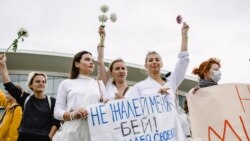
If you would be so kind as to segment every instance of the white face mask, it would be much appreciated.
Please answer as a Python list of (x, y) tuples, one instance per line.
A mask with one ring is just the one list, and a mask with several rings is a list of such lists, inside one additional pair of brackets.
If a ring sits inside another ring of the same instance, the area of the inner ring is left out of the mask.
[(218, 82), (221, 78), (221, 74), (222, 75), (220, 71), (218, 70), (213, 70), (213, 74), (212, 74), (211, 78), (214, 82)]

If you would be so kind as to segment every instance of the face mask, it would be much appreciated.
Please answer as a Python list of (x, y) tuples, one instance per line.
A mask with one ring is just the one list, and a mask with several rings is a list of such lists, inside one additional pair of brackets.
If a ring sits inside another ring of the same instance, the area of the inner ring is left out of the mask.
[(212, 75), (211, 78), (214, 82), (218, 82), (221, 78), (221, 72), (218, 70), (214, 70)]

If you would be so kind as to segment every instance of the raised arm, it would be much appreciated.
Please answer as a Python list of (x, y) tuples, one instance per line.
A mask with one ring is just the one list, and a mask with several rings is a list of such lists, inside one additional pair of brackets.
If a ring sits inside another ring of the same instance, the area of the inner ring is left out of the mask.
[(2, 80), (5, 88), (8, 92), (8, 93), (12, 95), (21, 106), (23, 106), (23, 104), (26, 98), (29, 94), (25, 92), (24, 92), (17, 87), (17, 86), (12, 83), (10, 78), (6, 63), (6, 56), (5, 54), (1, 54), (0, 57), (0, 71), (2, 76)]
[(0, 68), (2, 76), (2, 80), (4, 84), (10, 82), (11, 82), (7, 68), (6, 61), (6, 55), (5, 54), (1, 54), (0, 57)]
[(172, 87), (175, 91), (177, 89), (184, 79), (186, 71), (188, 67), (189, 63), (189, 55), (187, 51), (188, 51), (188, 33), (189, 27), (184, 21), (181, 32), (182, 36), (181, 49), (181, 51), (178, 56), (178, 60), (173, 71), (172, 72), (168, 80), (171, 81)]
[(186, 51), (188, 51), (188, 33), (189, 27), (186, 22), (184, 22), (182, 28), (182, 37), (181, 48), (181, 52)]
[(98, 34), (99, 32), (100, 38), (100, 43), (99, 43), (97, 51), (98, 51), (98, 73), (97, 77), (98, 79), (103, 81), (105, 85), (107, 84), (108, 80), (108, 69), (107, 71), (104, 63), (104, 43), (106, 34), (105, 31), (104, 26), (100, 26), (99, 29)]

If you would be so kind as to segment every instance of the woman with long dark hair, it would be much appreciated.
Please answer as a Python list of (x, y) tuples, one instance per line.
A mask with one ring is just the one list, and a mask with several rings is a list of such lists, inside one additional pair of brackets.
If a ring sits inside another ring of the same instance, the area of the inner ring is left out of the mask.
[(70, 78), (62, 81), (58, 89), (57, 95), (57, 99), (55, 108), (55, 112), (54, 114), (56, 118), (60, 120), (64, 120), (64, 123), (62, 127), (60, 141), (90, 141), (90, 136), (89, 132), (88, 123), (86, 119), (88, 114), (85, 106), (96, 103), (102, 102), (104, 98), (105, 94), (105, 87), (102, 81), (98, 81), (90, 77), (95, 67), (91, 52), (85, 51), (81, 51), (76, 54), (73, 59)]

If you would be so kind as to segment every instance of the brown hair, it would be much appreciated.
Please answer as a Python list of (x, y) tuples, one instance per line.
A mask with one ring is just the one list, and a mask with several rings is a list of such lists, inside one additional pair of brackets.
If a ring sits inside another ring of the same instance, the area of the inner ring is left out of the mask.
[(155, 51), (149, 51), (146, 55), (145, 62), (146, 64), (148, 56), (154, 54), (155, 54), (159, 55), (160, 58), (162, 57), (158, 54), (160, 53), (158, 53)]
[(120, 58), (119, 58), (117, 59), (116, 59), (110, 64), (109, 71), (112, 72), (114, 64), (118, 62), (122, 62), (126, 65), (124, 61)]
[(82, 52), (78, 52), (77, 55), (76, 53), (73, 59), (72, 64), (71, 70), (70, 79), (74, 79), (78, 77), (79, 73), (79, 68), (76, 67), (75, 64), (77, 61), (79, 63), (82, 57), (82, 55), (87, 54), (93, 55), (89, 52), (87, 51), (80, 51)]
[[(110, 65), (109, 70), (111, 73), (113, 70), (113, 68), (114, 64), (119, 62), (123, 62), (125, 65), (126, 66), (125, 62), (120, 58), (116, 59), (113, 61), (112, 62)], [(116, 85), (116, 83), (114, 79), (113, 79), (112, 83), (115, 85)]]
[(204, 79), (204, 75), (211, 69), (212, 64), (216, 64), (220, 67), (219, 68), (221, 67), (220, 62), (220, 60), (216, 58), (209, 58), (208, 60), (201, 63), (199, 67), (200, 68), (194, 68), (192, 72), (193, 74), (197, 75), (202, 79)]

